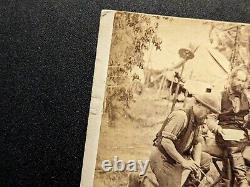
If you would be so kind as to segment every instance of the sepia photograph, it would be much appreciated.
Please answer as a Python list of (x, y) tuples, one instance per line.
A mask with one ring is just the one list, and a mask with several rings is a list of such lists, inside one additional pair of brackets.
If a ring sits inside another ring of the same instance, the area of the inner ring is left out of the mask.
[(81, 186), (110, 187), (217, 187), (246, 187), (250, 186), (250, 79), (250, 24), (154, 15), (117, 11), (103, 11), (101, 17), (95, 72), (88, 127), (82, 176)]

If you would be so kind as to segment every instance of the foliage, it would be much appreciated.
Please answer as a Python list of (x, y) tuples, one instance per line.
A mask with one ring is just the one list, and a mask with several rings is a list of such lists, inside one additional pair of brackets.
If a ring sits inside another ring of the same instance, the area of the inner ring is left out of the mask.
[(210, 38), (211, 43), (222, 53), (224, 54), (227, 59), (231, 62), (231, 68), (234, 68), (235, 66), (244, 65), (250, 70), (250, 56), (249, 51), (250, 53), (250, 26), (248, 25), (241, 25), (218, 23), (211, 23)]
[(128, 107), (129, 100), (134, 96), (130, 91), (130, 87), (132, 79), (130, 73), (132, 71), (133, 67), (137, 66), (143, 69), (144, 63), (144, 55), (146, 51), (153, 47), (157, 50), (161, 50), (161, 39), (157, 36), (158, 22), (161, 18), (157, 16), (153, 16), (155, 17), (139, 14), (121, 12), (117, 12), (114, 18), (112, 41), (108, 71), (107, 79), (106, 102), (106, 109), (112, 113), (116, 101), (120, 102), (124, 106)]

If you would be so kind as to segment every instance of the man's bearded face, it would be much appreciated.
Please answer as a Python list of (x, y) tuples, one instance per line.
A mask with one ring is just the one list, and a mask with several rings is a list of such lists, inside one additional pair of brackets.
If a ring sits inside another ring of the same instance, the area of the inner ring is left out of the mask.
[(240, 70), (239, 70), (236, 75), (231, 81), (231, 90), (235, 93), (240, 93), (244, 90), (247, 79), (247, 76), (245, 72)]

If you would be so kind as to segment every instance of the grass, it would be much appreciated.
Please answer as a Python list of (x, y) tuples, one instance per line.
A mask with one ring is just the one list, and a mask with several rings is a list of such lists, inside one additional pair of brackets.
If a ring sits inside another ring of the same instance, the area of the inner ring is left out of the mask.
[[(114, 125), (110, 127), (106, 113), (103, 115), (99, 140), (98, 154), (97, 156), (95, 177), (94, 186), (97, 187), (108, 187), (112, 186), (116, 187), (122, 187), (127, 185), (128, 179), (128, 172), (103, 172), (101, 166), (101, 162), (104, 160), (113, 160), (114, 156), (118, 156), (122, 160), (126, 161), (135, 159), (136, 160), (147, 160), (149, 156), (152, 146), (152, 140), (154, 139), (155, 135), (161, 127), (161, 123), (156, 123), (163, 120), (164, 120), (168, 112), (171, 105), (168, 100), (157, 99), (155, 90), (147, 90), (140, 96), (136, 97), (136, 101), (130, 105), (129, 113), (140, 120), (134, 120), (125, 115), (118, 115), (116, 120), (114, 121)], [(217, 177), (217, 172), (213, 166), (208, 174), (213, 178)], [(205, 180), (202, 184), (202, 186), (206, 186)], [(183, 105), (177, 104), (177, 107), (181, 107)]]

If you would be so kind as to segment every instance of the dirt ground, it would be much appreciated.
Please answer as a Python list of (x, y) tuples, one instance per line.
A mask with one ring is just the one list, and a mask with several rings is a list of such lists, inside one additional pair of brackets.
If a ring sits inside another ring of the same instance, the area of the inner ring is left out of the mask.
[[(149, 156), (152, 146), (152, 140), (154, 139), (155, 135), (160, 128), (162, 124), (157, 122), (163, 121), (169, 111), (171, 104), (167, 99), (160, 99), (157, 97), (156, 90), (152, 90), (148, 89), (150, 90), (145, 90), (141, 96), (137, 96), (135, 101), (130, 106), (130, 113), (138, 119), (132, 119), (125, 115), (121, 115), (117, 118), (112, 126), (109, 125), (108, 119), (106, 114), (103, 115), (101, 127), (99, 143), (98, 152), (96, 163), (95, 179), (94, 184), (95, 187), (108, 187), (112, 186), (117, 187), (123, 187), (127, 186), (128, 180), (128, 172), (103, 172), (101, 166), (102, 160), (113, 160), (115, 155), (120, 159), (126, 161), (135, 159), (136, 160), (148, 160)], [(216, 170), (213, 166), (209, 174), (214, 179), (217, 175)], [(183, 104), (178, 103), (176, 107), (182, 107)], [(204, 181), (202, 186), (207, 186)]]

